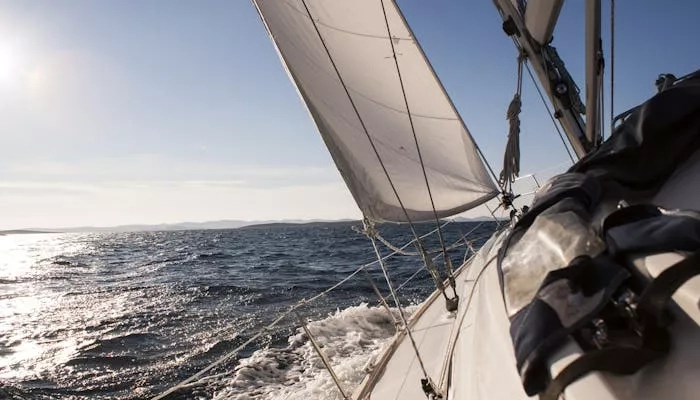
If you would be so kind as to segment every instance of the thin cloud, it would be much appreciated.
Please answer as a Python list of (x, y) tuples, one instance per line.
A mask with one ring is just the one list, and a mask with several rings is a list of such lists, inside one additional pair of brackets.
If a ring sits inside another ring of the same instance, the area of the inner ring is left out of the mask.
[(238, 165), (233, 163), (211, 162), (192, 160), (173, 160), (167, 157), (155, 154), (139, 154), (130, 156), (106, 158), (76, 162), (26, 162), (9, 164), (6, 168), (0, 170), (5, 179), (28, 180), (43, 180), (60, 176), (67, 181), (114, 181), (118, 180), (151, 181), (235, 181), (239, 184), (247, 183), (252, 186), (264, 186), (267, 180), (274, 184), (287, 183), (291, 185), (302, 183), (306, 184), (338, 182), (340, 178), (338, 172), (331, 166), (289, 166), (281, 167), (265, 165)]
[(342, 183), (338, 183), (262, 188), (246, 186), (237, 181), (196, 181), (183, 181), (102, 182), (98, 183), (50, 182), (0, 182), (0, 229), (10, 229), (28, 227), (41, 227), (52, 228), (89, 225), (106, 226), (141, 223), (151, 224), (187, 221), (205, 221), (225, 219), (250, 220), (265, 220), (286, 219), (292, 217), (302, 219), (326, 219), (359, 218), (360, 214), (350, 194)]

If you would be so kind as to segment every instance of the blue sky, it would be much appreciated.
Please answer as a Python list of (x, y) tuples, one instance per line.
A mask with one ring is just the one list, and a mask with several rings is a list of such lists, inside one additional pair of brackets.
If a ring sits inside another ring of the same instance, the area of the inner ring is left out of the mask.
[[(0, 229), (36, 226), (48, 227), (236, 219), (354, 218), (360, 216), (284, 70), (251, 3), (243, 0), (164, 1), (0, 0)], [(403, 0), (398, 2), (437, 72), (494, 169), (499, 170), (507, 129), (504, 113), (515, 88), (515, 50), (501, 30), (499, 17), (490, 0), (472, 1), (446, 0), (431, 1)], [(665, 72), (684, 74), (700, 67), (698, 47), (700, 3), (688, 0), (674, 2), (673, 8), (652, 0), (618, 2), (616, 48), (616, 111), (620, 112), (652, 96), (657, 73)], [(522, 172), (541, 172), (568, 160), (530, 81), (525, 82), (522, 121)], [(579, 85), (583, 86), (583, 1), (569, 0), (563, 10), (553, 41)], [(604, 35), (608, 33), (608, 1), (604, 1)]]

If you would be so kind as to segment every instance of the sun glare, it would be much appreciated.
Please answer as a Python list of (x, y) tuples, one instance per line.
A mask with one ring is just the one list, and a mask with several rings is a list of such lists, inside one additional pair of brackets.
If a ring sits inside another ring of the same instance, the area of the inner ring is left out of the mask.
[(15, 43), (9, 42), (0, 42), (0, 84), (7, 85), (17, 81), (20, 77), (21, 73), (21, 56), (19, 48)]

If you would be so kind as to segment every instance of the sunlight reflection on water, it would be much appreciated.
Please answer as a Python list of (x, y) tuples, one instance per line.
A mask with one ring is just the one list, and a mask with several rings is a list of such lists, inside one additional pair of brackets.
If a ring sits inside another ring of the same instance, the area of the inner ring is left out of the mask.
[(76, 349), (75, 339), (58, 340), (47, 335), (36, 334), (40, 326), (45, 327), (55, 319), (62, 319), (60, 315), (54, 314), (49, 318), (45, 318), (48, 310), (49, 316), (61, 301), (61, 294), (51, 292), (45, 284), (41, 287), (34, 283), (38, 280), (50, 279), (49, 273), (54, 274), (56, 265), (49, 259), (60, 254), (80, 251), (82, 246), (76, 243), (66, 246), (65, 239), (59, 234), (18, 234), (0, 236), (0, 378), (6, 379), (34, 374), (39, 375), (57, 362), (69, 359)]
[[(107, 398), (130, 400), (152, 396), (179, 381), (241, 343), (289, 305), (330, 286), (366, 260), (371, 248), (351, 231), (349, 222), (320, 228), (310, 226), (212, 231), (35, 234), (0, 236), (0, 399), (6, 394), (19, 398), (74, 399)], [(305, 364), (313, 354), (288, 350), (289, 340), (296, 335), (296, 320), (283, 321), (277, 330), (244, 349), (239, 356), (264, 376), (268, 365), (278, 372), (263, 378), (257, 373), (244, 378), (234, 374), (238, 359), (233, 359), (211, 378), (187, 389), (178, 399), (211, 398), (219, 391), (224, 398), (254, 397), (293, 384), (305, 385), (316, 376), (287, 378), (285, 370), (297, 368), (293, 359)], [(353, 281), (305, 310), (310, 318), (318, 318), (321, 326), (336, 324), (327, 314), (375, 298), (372, 290), (363, 279)], [(375, 314), (375, 309), (351, 307), (349, 313), (357, 316), (359, 322), (337, 331), (339, 343), (349, 350), (349, 361), (363, 352), (345, 338), (369, 322), (369, 334), (376, 328), (384, 332), (383, 319), (378, 326), (366, 318)], [(404, 289), (407, 301), (422, 299), (432, 290), (428, 275), (416, 278), (417, 287)], [(400, 281), (412, 276), (419, 263), (397, 258), (390, 263)], [(256, 362), (253, 351), (271, 346), (277, 349)], [(410, 234), (399, 230), (388, 236), (395, 242), (405, 242)], [(462, 228), (454, 227), (450, 241), (460, 237)], [(347, 370), (362, 370), (351, 361)], [(374, 271), (375, 282), (380, 282), (379, 270)]]

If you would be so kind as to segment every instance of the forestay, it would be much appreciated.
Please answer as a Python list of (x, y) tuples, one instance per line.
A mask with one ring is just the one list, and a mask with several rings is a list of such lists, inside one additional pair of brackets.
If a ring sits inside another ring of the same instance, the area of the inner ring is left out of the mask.
[[(489, 176), (471, 136), (433, 71), (395, 3), (383, 0), (331, 1), (313, 0), (253, 0), (276, 46), (280, 56), (308, 109), (352, 195), (365, 216), (377, 221), (417, 221), (453, 215), (481, 204), (497, 195), (497, 188)], [(436, 213), (431, 204), (431, 192)]]

